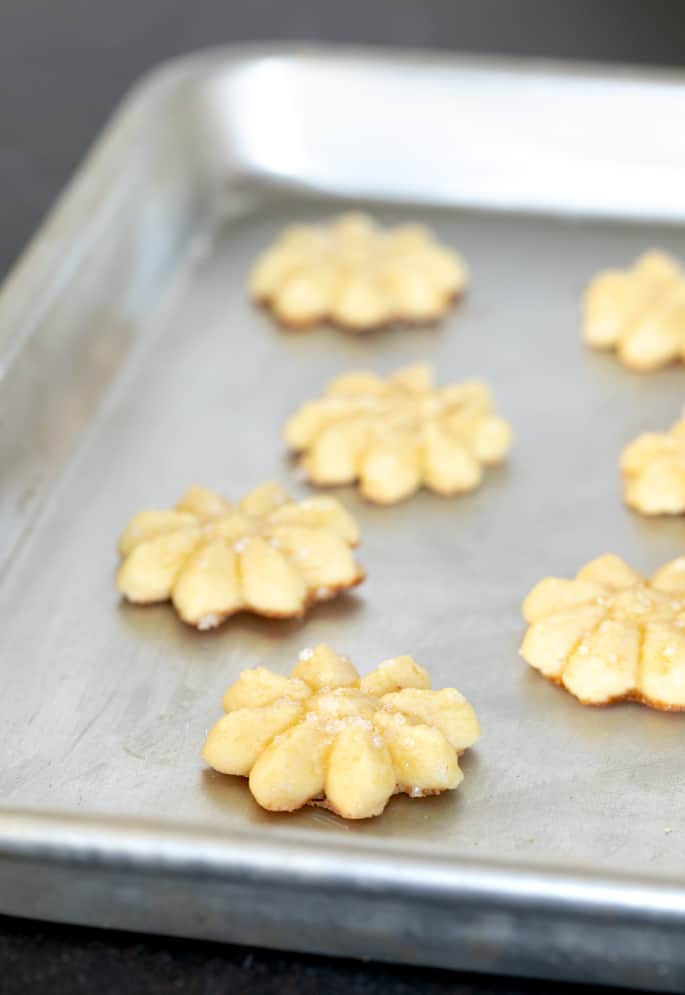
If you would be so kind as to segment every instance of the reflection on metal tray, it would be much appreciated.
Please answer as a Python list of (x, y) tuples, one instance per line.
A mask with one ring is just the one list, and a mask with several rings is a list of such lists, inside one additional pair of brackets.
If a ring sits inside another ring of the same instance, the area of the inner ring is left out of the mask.
[[(683, 549), (682, 521), (640, 519), (622, 506), (616, 463), (620, 447), (641, 429), (667, 425), (682, 404), (682, 368), (642, 377), (582, 348), (578, 333), (578, 297), (591, 274), (655, 244), (685, 255), (685, 138), (671, 127), (685, 112), (683, 79), (356, 52), (259, 48), (198, 55), (164, 69), (136, 90), (29, 249), (0, 295), (0, 467), (0, 912), (426, 964), (680, 990), (685, 986), (685, 719), (629, 705), (593, 711), (548, 684), (518, 659), (521, 599), (535, 581), (550, 573), (569, 575), (590, 557), (611, 549), (647, 572)], [(442, 380), (484, 376), (517, 434), (512, 457), (473, 495), (448, 501), (427, 493), (386, 510), (364, 504), (352, 488), (340, 494), (362, 525), (367, 583), (354, 594), (319, 607), (300, 624), (239, 617), (213, 633), (183, 627), (167, 605), (145, 609), (119, 605), (113, 583), (115, 538), (131, 512), (147, 505), (167, 506), (195, 479), (235, 496), (273, 476), (303, 495), (284, 453), (279, 432), (286, 416), (341, 369), (367, 366), (383, 371), (421, 358), (435, 362)], [(485, 729), (482, 743), (465, 758), (466, 781), (457, 793), (425, 801), (396, 798), (378, 820), (350, 825), (317, 810), (282, 818), (259, 811), (242, 782), (205, 771), (197, 754), (226, 687), (246, 664), (289, 670), (302, 646), (325, 639), (363, 669), (394, 653), (412, 652), (441, 685), (455, 684), (475, 703)], [(466, 256), (475, 277), (471, 293), (437, 330), (389, 330), (358, 339), (326, 328), (296, 335), (279, 330), (246, 299), (249, 264), (285, 223), (327, 216), (343, 203), (367, 204), (383, 221), (425, 220)]]

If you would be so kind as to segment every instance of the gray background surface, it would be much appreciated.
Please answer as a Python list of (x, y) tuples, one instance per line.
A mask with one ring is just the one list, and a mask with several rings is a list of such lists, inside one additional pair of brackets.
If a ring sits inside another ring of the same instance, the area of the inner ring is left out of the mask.
[[(253, 0), (249, 4), (214, 0), (120, 0), (108, 3), (91, 0), (3, 0), (0, 12), (0, 186), (3, 196), (3, 218), (0, 230), (0, 272), (4, 273), (132, 80), (160, 60), (199, 46), (251, 39), (309, 39), (645, 63), (682, 64), (685, 51), (685, 14), (678, 0), (577, 0), (573, 3), (560, 0), (483, 0), (460, 4), (444, 0), (379, 2), (314, 0)], [(348, 965), (185, 944), (98, 937), (86, 933), (5, 922), (0, 927), (0, 993), (57, 990), (67, 984), (71, 992), (128, 990), (208, 992), (387, 993), (514, 993), (549, 991), (549, 985), (458, 978), (435, 973)]]

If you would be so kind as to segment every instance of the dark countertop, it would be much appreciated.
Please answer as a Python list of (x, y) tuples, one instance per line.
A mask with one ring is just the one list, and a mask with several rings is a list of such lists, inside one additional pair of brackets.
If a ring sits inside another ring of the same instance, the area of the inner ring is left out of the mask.
[[(364, 0), (257, 0), (239, 5), (226, 0), (125, 0), (102, 4), (91, 0), (4, 0), (0, 14), (0, 181), (4, 215), (0, 232), (0, 273), (5, 273), (131, 82), (151, 65), (192, 48), (241, 40), (276, 39), (325, 40), (678, 65), (683, 62), (685, 28), (682, 7), (676, 0), (577, 0), (572, 4), (551, 0), (513, 0), (505, 5), (494, 0), (381, 0), (373, 5)], [(513, 995), (579, 992), (574, 987), (342, 961), (159, 938), (150, 938), (0, 918), (0, 995), (66, 991), (73, 995), (85, 992), (210, 993), (365, 995), (477, 995)]]
[[(552, 995), (590, 995), (587, 987), (458, 974), (450, 972), (373, 964), (254, 950), (233, 946), (98, 931), (26, 922), (0, 917), (0, 995), (55, 995), (59, 993), (111, 995), (118, 993), (154, 995), (177, 991), (189, 995), (419, 995)], [(608, 994), (622, 995), (623, 989), (606, 989)]]

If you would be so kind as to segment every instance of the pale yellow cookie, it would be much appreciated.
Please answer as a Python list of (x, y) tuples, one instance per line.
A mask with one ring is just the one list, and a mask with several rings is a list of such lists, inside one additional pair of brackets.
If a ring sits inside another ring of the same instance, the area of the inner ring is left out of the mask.
[(676, 259), (662, 252), (650, 251), (639, 258), (629, 270), (609, 270), (599, 273), (588, 286), (584, 296), (584, 314), (583, 337), (588, 346), (603, 349), (615, 349), (625, 365), (638, 371), (650, 371), (685, 357), (685, 273)]
[(292, 811), (308, 804), (324, 806), (344, 818), (361, 819), (379, 815), (393, 794), (403, 792), (414, 798), (456, 788), (464, 778), (457, 757), (480, 738), (480, 727), (472, 705), (455, 689), (431, 690), (430, 675), (409, 656), (388, 659), (363, 679), (349, 661), (322, 644), (313, 650), (304, 650), (289, 679), (261, 667), (243, 671), (239, 680), (227, 690), (222, 701), (226, 713), (210, 731), (201, 754), (209, 765), (221, 773), (248, 777), (251, 792), (261, 807), (273, 811)]
[(122, 562), (117, 575), (117, 587), (131, 602), (146, 603), (171, 600), (182, 620), (201, 629), (212, 628), (240, 610), (274, 618), (288, 618), (302, 615), (313, 602), (329, 599), (364, 580), (364, 573), (350, 551), (360, 538), (356, 522), (335, 499), (318, 497), (295, 503), (276, 483), (267, 483), (252, 491), (235, 506), (214, 492), (194, 485), (172, 510), (141, 511), (131, 519), (118, 543)]
[(660, 710), (685, 710), (685, 557), (674, 560), (657, 571), (650, 580), (646, 580), (616, 556), (607, 554), (587, 564), (573, 580), (547, 578), (534, 587), (524, 602), (523, 613), (529, 625), (521, 650), (523, 658), (550, 680), (563, 686), (586, 705), (601, 705), (625, 699), (635, 700)]
[(399, 502), (423, 486), (446, 496), (477, 489), (483, 477), (483, 467), (502, 462), (512, 442), (511, 425), (495, 413), (493, 399), (487, 386), (477, 380), (435, 388), (430, 366), (418, 365), (397, 371), (385, 379), (367, 372), (345, 374), (332, 381), (321, 398), (306, 404), (285, 424), (285, 440), (292, 450), (302, 454), (302, 462), (310, 481), (321, 486), (345, 485), (358, 480), (361, 493), (370, 500), (383, 505)]
[(646, 433), (639, 436), (625, 448), (621, 456), (620, 467), (624, 479), (626, 503), (632, 508), (645, 515), (681, 514), (685, 512), (685, 419), (677, 421), (666, 433)]
[(426, 228), (414, 225), (383, 229), (362, 213), (340, 215), (327, 225), (291, 227), (285, 230), (276, 243), (259, 257), (250, 276), (250, 292), (257, 301), (269, 307), (282, 324), (299, 329), (327, 320), (355, 332), (362, 332), (393, 322), (435, 323), (469, 284), (466, 264), (455, 252), (438, 244)]

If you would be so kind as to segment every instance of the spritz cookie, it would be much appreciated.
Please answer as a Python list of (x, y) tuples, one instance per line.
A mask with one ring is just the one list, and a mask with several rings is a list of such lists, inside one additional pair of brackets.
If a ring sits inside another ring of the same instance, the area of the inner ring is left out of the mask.
[(250, 291), (255, 300), (268, 307), (282, 324), (296, 329), (327, 321), (357, 333), (395, 322), (432, 323), (440, 319), (466, 288), (469, 280), (466, 265), (457, 253), (437, 243), (427, 228), (415, 224), (383, 229), (363, 213), (343, 214), (324, 225), (296, 226), (286, 229), (274, 245), (259, 257), (250, 276)]
[(597, 349), (615, 349), (624, 365), (639, 371), (651, 371), (677, 360), (682, 361), (685, 355), (685, 273), (676, 259), (661, 251), (651, 251), (640, 256), (632, 267), (626, 270), (612, 269), (601, 272), (592, 280), (584, 295), (583, 337), (587, 344)]
[(211, 728), (202, 752), (206, 763), (221, 773), (248, 777), (251, 793), (264, 809), (290, 812), (308, 804), (325, 807), (346, 819), (363, 819), (381, 814), (393, 794), (406, 792), (412, 799), (456, 788), (464, 778), (457, 758), (480, 738), (480, 725), (471, 704), (455, 689), (432, 690), (429, 674), (408, 655), (387, 660), (362, 679), (350, 660), (321, 645), (313, 650), (304, 650), (289, 678), (260, 667), (243, 671), (238, 681), (227, 690), (222, 701), (226, 714)]
[(265, 483), (234, 505), (213, 491), (197, 486), (191, 488), (172, 510), (146, 510), (133, 516), (118, 543), (122, 562), (117, 575), (117, 587), (128, 600), (139, 604), (170, 600), (183, 621), (203, 630), (214, 627), (236, 612), (245, 611), (272, 618), (300, 617), (312, 603), (328, 599), (360, 583), (365, 578), (351, 551), (359, 539), (359, 530), (352, 516), (334, 499), (319, 496), (296, 503), (276, 483)]
[(508, 422), (496, 414), (490, 389), (479, 380), (435, 387), (430, 365), (418, 365), (397, 371), (386, 378), (365, 371), (342, 375), (329, 383), (322, 397), (303, 405), (287, 422), (284, 435), (289, 448), (301, 455), (302, 464), (310, 481), (319, 486), (345, 485), (358, 481), (361, 494), (368, 500), (381, 504), (391, 504), (405, 499), (423, 486), (443, 495), (455, 495), (476, 489), (482, 481), (484, 467), (502, 462), (511, 444), (512, 432)]
[(521, 650), (523, 658), (550, 680), (563, 686), (584, 704), (601, 705), (629, 698), (661, 710), (685, 710), (685, 556), (668, 563), (647, 580), (614, 555), (607, 554), (587, 564), (573, 580), (547, 578), (534, 587), (524, 602), (523, 613), (529, 625)]
[(657, 515), (680, 514), (685, 513), (685, 419), (680, 419), (666, 433), (643, 433), (625, 448), (621, 456), (620, 467), (624, 482), (625, 501), (630, 507), (644, 515)]

